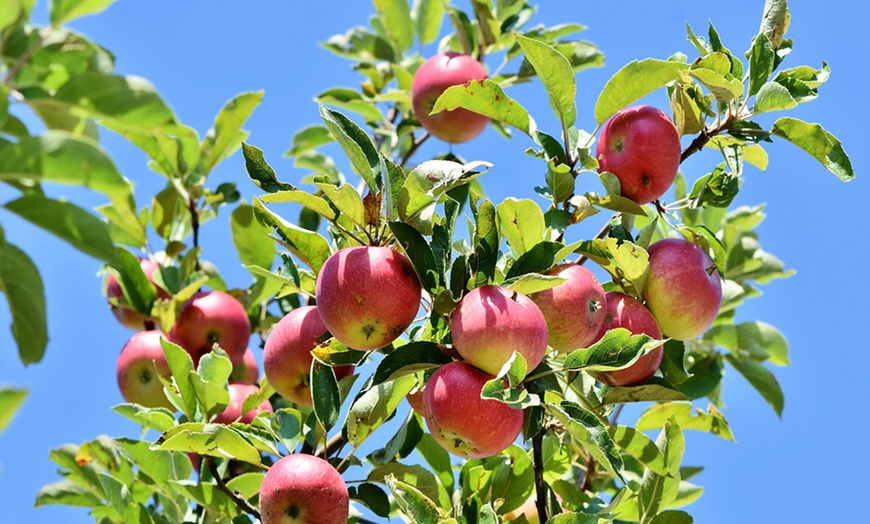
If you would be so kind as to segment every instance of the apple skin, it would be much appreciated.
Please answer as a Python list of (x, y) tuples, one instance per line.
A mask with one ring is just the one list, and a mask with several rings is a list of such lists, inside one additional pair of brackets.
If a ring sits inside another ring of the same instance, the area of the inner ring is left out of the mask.
[[(279, 395), (297, 404), (308, 406), (312, 406), (310, 387), (310, 372), (313, 359), (311, 351), (323, 342), (329, 335), (316, 306), (304, 306), (288, 312), (273, 328), (264, 345), (264, 372), (269, 382)], [(338, 381), (354, 372), (354, 366), (335, 366), (333, 370)]]
[(305, 454), (291, 454), (280, 459), (271, 466), (264, 477), (260, 488), (259, 507), (263, 524), (346, 524), (349, 516), (349, 494), (344, 480), (334, 467), (321, 458)]
[(251, 384), (258, 384), (259, 380), (259, 367), (255, 356), (251, 349), (247, 348), (244, 353), (241, 363), (234, 367), (229, 380), (232, 382), (239, 382)]
[(435, 55), (424, 62), (416, 71), (412, 86), (412, 101), (415, 114), (422, 127), (434, 136), (449, 143), (462, 143), (470, 141), (480, 135), (489, 123), (489, 117), (461, 108), (450, 111), (443, 111), (434, 115), (429, 114), (438, 98), (446, 89), (455, 85), (461, 85), (473, 80), (481, 81), (489, 77), (483, 65), (471, 56), (453, 52), (448, 52)]
[(272, 409), (271, 405), (268, 400), (265, 400), (253, 409), (243, 415), (242, 408), (245, 400), (250, 396), (259, 392), (259, 388), (257, 385), (241, 383), (231, 382), (228, 386), (230, 401), (224, 411), (217, 415), (212, 422), (219, 424), (230, 424), (234, 422), (240, 422), (244, 424), (250, 424), (258, 414), (265, 411), (271, 413)]
[(593, 273), (583, 266), (576, 264), (561, 264), (547, 271), (547, 275), (563, 277), (568, 280), (555, 287), (529, 295), (541, 310), (546, 320), (548, 329), (548, 343), (554, 349), (561, 352), (567, 352), (586, 347), (595, 341), (604, 318), (605, 291)]
[(523, 424), (523, 411), (491, 399), (482, 399), (480, 395), (484, 384), (495, 377), (486, 373), (463, 361), (455, 361), (439, 367), (429, 379), (423, 391), (422, 410), (430, 434), (446, 451), (458, 456), (468, 458), (484, 458), (497, 454), (510, 446), (520, 434)]
[(168, 339), (167, 335), (157, 330), (137, 332), (128, 340), (118, 357), (116, 366), (117, 382), (121, 393), (126, 402), (135, 403), (149, 408), (164, 407), (174, 411), (176, 409), (165, 396), (162, 384), (155, 372), (154, 364), (161, 376), (168, 378), (171, 374), (160, 340), (163, 338)]
[(315, 291), (318, 311), (325, 327), (340, 342), (351, 348), (359, 350), (373, 350), (388, 345), (400, 336), (414, 320), (419, 310), (422, 292), (420, 281), (406, 256), (388, 247), (368, 246), (358, 246), (339, 250), (330, 256), (323, 265), (317, 277)]
[(696, 338), (708, 330), (718, 315), (722, 299), (722, 290), (720, 277), (713, 262), (700, 246), (687, 240), (675, 238), (658, 240), (649, 247), (649, 276), (643, 293), (647, 305), (657, 320), (663, 332), (671, 338), (683, 341)]
[(195, 367), (203, 355), (213, 350), (213, 344), (217, 343), (227, 354), (234, 367), (242, 362), (251, 334), (251, 328), (247, 313), (241, 303), (229, 294), (221, 291), (214, 290), (197, 293), (185, 303), (171, 332), (172, 339), (185, 349), (192, 356)]
[(492, 375), (496, 375), (510, 358), (515, 349), (525, 358), (529, 372), (539, 365), (546, 353), (548, 336), (546, 319), (537, 305), (529, 297), (500, 286), (488, 285), (473, 289), (462, 298), (451, 319), (451, 328), (454, 346), (465, 361)]
[(596, 148), (596, 154), (599, 164), (599, 172), (610, 171), (620, 180), (622, 196), (629, 198), (639, 204), (646, 204), (661, 197), (672, 185), (680, 164), (681, 152), (680, 135), (670, 118), (660, 110), (651, 106), (639, 105), (618, 111), (602, 128)]
[[(123, 291), (119, 283), (113, 274), (109, 273), (106, 279), (106, 287), (105, 291), (107, 298), (116, 300), (121, 303), (117, 305), (109, 304), (110, 309), (118, 321), (124, 326), (131, 330), (140, 331), (148, 329), (146, 325), (149, 320), (156, 327), (157, 319), (149, 317), (135, 310), (129, 305), (125, 303)], [(151, 259), (139, 257), (139, 260), (141, 268), (148, 279), (153, 284), (153, 275), (159, 270), (159, 265)], [(170, 295), (164, 290), (154, 284), (158, 299), (169, 299)]]
[[(644, 305), (629, 295), (617, 292), (607, 292), (605, 299), (605, 318), (596, 340), (600, 340), (608, 330), (620, 327), (624, 328), (633, 334), (645, 334), (656, 339), (662, 339), (662, 334), (654, 316)], [(610, 386), (627, 386), (640, 384), (647, 381), (656, 373), (663, 357), (663, 346), (659, 346), (636, 361), (633, 365), (621, 370), (593, 373), (596, 379)]]

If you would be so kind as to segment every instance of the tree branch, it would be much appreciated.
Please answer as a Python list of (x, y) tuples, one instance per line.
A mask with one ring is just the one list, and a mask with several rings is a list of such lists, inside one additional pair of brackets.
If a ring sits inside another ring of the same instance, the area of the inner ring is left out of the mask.
[(404, 168), (406, 164), (421, 145), (431, 136), (429, 133), (426, 133), (418, 139), (413, 141), (412, 145), (402, 158), (399, 164), (399, 166)]
[(253, 507), (248, 501), (240, 497), (237, 492), (230, 490), (219, 473), (216, 463), (213, 457), (207, 456), (203, 456), (203, 460), (212, 476), (215, 480), (218, 490), (227, 495), (236, 505), (240, 509), (244, 512), (250, 514), (260, 521), (260, 514), (257, 508)]
[(540, 522), (547, 522), (546, 492), (546, 486), (543, 475), (544, 470), (542, 444), (543, 446), (543, 436), (546, 430), (542, 429), (532, 438), (533, 452), (533, 459), (534, 477), (536, 492), (536, 508)]

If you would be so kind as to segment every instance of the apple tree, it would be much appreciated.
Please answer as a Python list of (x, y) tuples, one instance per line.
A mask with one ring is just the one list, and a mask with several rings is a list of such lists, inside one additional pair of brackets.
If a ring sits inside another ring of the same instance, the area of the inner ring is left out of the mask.
[[(724, 369), (736, 369), (780, 415), (785, 400), (771, 367), (789, 363), (785, 336), (763, 320), (736, 323), (736, 310), (771, 280), (791, 275), (780, 260), (762, 248), (756, 229), (765, 217), (762, 207), (733, 206), (746, 164), (765, 170), (769, 141), (788, 141), (844, 182), (855, 177), (841, 143), (818, 123), (764, 113), (784, 112), (818, 97), (830, 69), (790, 65), (789, 11), (785, 0), (766, 1), (759, 30), (744, 53), (732, 53), (711, 23), (705, 37), (688, 28), (689, 49), (625, 64), (605, 85), (592, 109), (576, 107), (577, 75), (604, 62), (597, 46), (577, 38), (580, 24), (534, 25), (534, 8), (522, 0), (472, 0), (468, 9), (440, 0), (374, 0), (370, 22), (326, 40), (324, 49), (352, 62), (362, 82), (317, 94), (310, 125), (294, 133), (288, 156), (308, 174), (297, 181), (276, 172), (242, 128), (264, 94), (242, 93), (226, 103), (204, 135), (180, 121), (152, 85), (142, 78), (114, 74), (114, 55), (64, 23), (104, 9), (112, 0), (51, 2), (49, 27), (31, 25), (32, 2), (15, 2), (0, 15), (4, 83), (0, 84), (0, 176), (22, 194), (4, 207), (105, 263), (105, 292), (117, 319), (136, 331), (118, 358), (118, 387), (126, 402), (112, 409), (144, 427), (139, 438), (103, 436), (49, 452), (64, 478), (40, 490), (35, 503), (86, 506), (98, 522), (365, 522), (395, 516), (411, 522), (635, 522), (659, 524), (693, 522), (687, 507), (702, 493), (692, 481), (699, 467), (683, 463), (687, 429), (734, 440), (722, 409)], [(38, 363), (46, 347), (45, 301), (39, 273), (26, 253), (1, 240), (0, 287), (8, 299), (21, 361)], [(118, 133), (143, 151), (166, 186), (156, 195), (138, 195), (98, 143), (101, 132)], [(203, 255), (199, 232), (219, 213), (230, 213), (230, 241), (251, 278), (248, 284), (229, 283)], [(511, 156), (524, 153), (540, 160), (539, 181), (500, 203), (487, 198), (488, 176)], [(505, 136), (505, 158), (460, 158), (448, 144), (471, 141), (489, 125)], [(544, 130), (510, 92), (511, 86), (533, 81), (553, 111), (558, 127)], [(108, 198), (96, 212), (44, 195), (42, 184), (84, 185)], [(208, 174), (224, 160), (242, 162), (258, 196), (244, 203), (235, 184), (212, 185)], [(706, 147), (722, 155), (704, 174), (683, 173), (680, 164)], [(0, 391), (0, 431), (24, 393)], [(45, 124), (37, 135), (9, 109), (21, 103)], [(666, 93), (669, 108), (644, 105), (647, 94)], [(263, 350), (263, 377), (248, 346), (255, 339)], [(425, 142), (443, 144), (443, 153), (422, 159)], [(636, 420), (624, 420), (628, 404), (644, 409)], [(597, 224), (595, 236), (577, 233), (582, 222)], [(423, 57), (418, 50), (431, 43), (439, 51)]]

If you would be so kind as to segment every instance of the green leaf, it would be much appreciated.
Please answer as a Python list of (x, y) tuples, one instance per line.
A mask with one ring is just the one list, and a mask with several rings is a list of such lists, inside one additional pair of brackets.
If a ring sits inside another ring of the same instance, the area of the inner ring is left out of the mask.
[(288, 408), (284, 408), (276, 411), (271, 423), (271, 428), (278, 437), (287, 450), (295, 450), (303, 438), (303, 415), (297, 410)]
[(385, 482), (401, 510), (414, 522), (420, 524), (437, 524), (439, 520), (439, 515), (435, 503), (416, 488), (406, 483), (396, 480), (395, 476), (391, 475), (385, 478)]
[(365, 482), (355, 486), (349, 486), (349, 498), (360, 502), (378, 516), (383, 517), (388, 517), (390, 512), (390, 501), (388, 495), (379, 487), (376, 484)]
[(316, 274), (331, 253), (328, 241), (316, 232), (312, 232), (288, 222), (280, 216), (267, 209), (259, 199), (254, 199), (254, 216), (264, 225), (273, 228), (284, 246), (304, 263), (313, 269)]
[(451, 86), (440, 95), (430, 114), (436, 114), (446, 110), (451, 111), (460, 107), (512, 126), (530, 136), (536, 128), (536, 124), (524, 107), (507, 95), (499, 85), (491, 80), (487, 79), (482, 81), (472, 80), (463, 85)]
[(783, 42), (783, 38), (788, 28), (790, 20), (790, 15), (787, 4), (787, 0), (766, 0), (760, 29), (760, 33), (766, 35), (773, 45), (774, 49), (779, 49)]
[(381, 177), (382, 167), (380, 155), (368, 135), (356, 124), (341, 113), (330, 109), (320, 103), (320, 114), (330, 131), (335, 137), (349, 159), (356, 173), (361, 176), (370, 190), (375, 194), (380, 188), (378, 181)]
[(414, 25), (411, 16), (410, 6), (408, 0), (373, 0), (374, 7), (382, 23), (387, 34), (394, 43), (399, 51), (406, 51), (410, 49), (414, 41)]
[(684, 438), (681, 428), (674, 418), (670, 418), (665, 424), (655, 444), (661, 452), (665, 460), (669, 475), (662, 475), (651, 470), (647, 469), (642, 477), (638, 500), (641, 517), (640, 522), (647, 522), (677, 498), (680, 484), (680, 472), (679, 467), (682, 460), (685, 446)]
[(368, 97), (356, 90), (348, 88), (339, 87), (329, 89), (321, 93), (315, 97), (315, 101), (328, 105), (334, 106), (343, 110), (354, 112), (360, 115), (369, 123), (382, 123), (384, 118), (380, 110), (372, 98)]
[(440, 35), (441, 25), (444, 17), (445, 7), (442, 0), (414, 0), (412, 8), (412, 18), (414, 22), (416, 33), (421, 44), (424, 45), (434, 42)]
[(553, 47), (544, 42), (515, 34), (516, 43), (521, 47), (526, 58), (535, 70), (547, 92), (551, 107), (566, 129), (574, 124), (576, 120), (576, 81), (574, 71), (568, 59)]
[(284, 156), (292, 157), (320, 146), (326, 144), (333, 142), (335, 138), (329, 131), (327, 127), (320, 125), (310, 125), (297, 131), (292, 140), (291, 147)]
[(253, 207), (243, 203), (231, 213), (230, 226), (233, 243), (239, 255), (239, 259), (243, 265), (253, 265), (268, 269), (272, 267), (276, 253), (275, 243), (269, 237), (269, 230), (255, 219)]
[(638, 420), (635, 429), (640, 432), (664, 427), (667, 421), (671, 419), (675, 420), (683, 430), (693, 430), (706, 432), (734, 442), (734, 437), (725, 418), (712, 404), (708, 406), (707, 412), (697, 408), (693, 408), (692, 404), (687, 402), (669, 402), (655, 405), (646, 410)]
[(596, 239), (582, 242), (574, 251), (584, 255), (594, 261), (614, 277), (615, 281), (624, 281), (634, 289), (638, 296), (642, 295), (648, 275), (649, 263), (647, 251), (632, 243), (625, 241), (620, 243), (618, 239), (610, 237), (605, 239)]
[(597, 123), (602, 124), (619, 111), (637, 100), (659, 88), (679, 78), (681, 72), (688, 69), (688, 65), (684, 63), (651, 59), (631, 62), (618, 71), (605, 85), (596, 103), (594, 114)]
[(667, 510), (658, 514), (652, 519), (651, 524), (693, 524), (694, 520), (692, 516), (684, 511), (678, 510)]
[(668, 467), (661, 452), (653, 440), (637, 429), (627, 426), (616, 425), (618, 426), (611, 426), (608, 431), (615, 444), (639, 461), (652, 471), (661, 475), (668, 475), (669, 471)]
[(597, 342), (588, 348), (578, 349), (568, 354), (563, 362), (563, 369), (570, 370), (607, 371), (626, 368), (635, 362), (643, 355), (651, 351), (663, 343), (644, 334), (632, 334), (627, 328), (616, 328), (610, 330)]
[(663, 380), (657, 377), (653, 377), (646, 382), (640, 385), (620, 387), (614, 387), (606, 389), (601, 400), (601, 405), (608, 405), (621, 404), (635, 402), (654, 402), (687, 401), (691, 399), (688, 396)]
[(396, 54), (394, 48), (388, 41), (364, 27), (354, 27), (344, 34), (331, 36), (322, 46), (340, 56), (366, 62), (376, 62), (381, 60), (396, 62)]
[(357, 447), (391, 416), (399, 404), (417, 383), (417, 379), (412, 375), (406, 375), (387, 382), (375, 385), (360, 394), (351, 406), (347, 417), (346, 428), (347, 439), (352, 446)]
[(805, 122), (791, 117), (782, 117), (775, 122), (771, 131), (773, 135), (783, 138), (796, 145), (821, 163), (832, 173), (845, 182), (853, 180), (855, 176), (850, 160), (839, 140), (828, 132), (818, 124)]
[(427, 341), (412, 341), (397, 348), (385, 356), (378, 365), (372, 380), (373, 384), (377, 385), (406, 376), (437, 367), (450, 362), (452, 359), (443, 352), (435, 343)]
[(260, 201), (267, 204), (288, 203), (299, 203), (304, 207), (331, 221), (336, 219), (337, 215), (335, 211), (325, 199), (300, 189), (294, 189), (290, 190), (280, 190), (258, 197)]
[(71, 480), (63, 480), (56, 483), (42, 487), (37, 494), (34, 505), (37, 507), (45, 505), (56, 505), (89, 507), (97, 507), (102, 505), (102, 500), (89, 488)]
[(52, 26), (57, 28), (76, 18), (99, 13), (103, 11), (112, 4), (116, 0), (53, 0), (50, 4), (50, 18)]
[(525, 274), (538, 273), (543, 273), (555, 265), (559, 256), (559, 252), (566, 246), (557, 242), (540, 242), (534, 246), (525, 253), (517, 258), (510, 267), (505, 276), (506, 281), (512, 281)]
[(755, 95), (765, 83), (772, 73), (774, 69), (776, 59), (776, 55), (770, 39), (767, 35), (761, 33), (753, 39), (753, 44), (749, 54), (749, 78), (750, 82), (749, 86), (748, 97)]
[(410, 225), (400, 222), (390, 222), (389, 227), (414, 268), (417, 275), (426, 290), (434, 290), (437, 285), (439, 276), (436, 274), (435, 259), (430, 245), (420, 233)]
[(314, 364), (311, 368), (310, 387), (314, 410), (318, 420), (327, 432), (333, 427), (338, 420), (341, 401), (338, 385), (333, 369), (328, 366)]
[(778, 82), (772, 81), (764, 84), (760, 89), (756, 97), (754, 108), (755, 113), (762, 113), (766, 112), (791, 109), (797, 106), (798, 102), (794, 99), (788, 89)]
[(0, 290), (6, 297), (12, 317), (11, 329), (18, 348), (19, 358), (25, 365), (38, 362), (43, 358), (48, 339), (45, 296), (42, 279), (36, 266), (28, 255), (15, 246), (0, 238)]
[(225, 104), (218, 114), (213, 125), (204, 138), (200, 147), (199, 168), (200, 176), (204, 176), (212, 171), (216, 165), (231, 154), (241, 145), (243, 136), (242, 127), (262, 100), (264, 92), (258, 91), (239, 94)]
[(622, 472), (624, 464), (612, 439), (603, 423), (592, 413), (570, 401), (564, 401), (558, 406), (551, 404), (545, 405), (547, 412), (563, 424), (576, 442), (583, 447), (611, 473), (618, 478), (623, 481)]
[(474, 256), (469, 265), (476, 276), (476, 287), (494, 281), (499, 255), (500, 238), (498, 234), (496, 223), (496, 208), (489, 200), (485, 200), (479, 205), (474, 234)]
[(152, 307), (157, 295), (155, 287), (144, 273), (139, 258), (121, 247), (116, 247), (116, 258), (119, 262), (119, 270), (116, 274), (117, 281), (122, 289), (125, 297), (135, 310), (146, 315), (150, 315)]
[(556, 287), (567, 280), (566, 278), (550, 275), (545, 275), (537, 273), (527, 273), (518, 277), (507, 279), (502, 282), (501, 286), (524, 295), (530, 295), (537, 292)]
[(274, 171), (269, 164), (265, 161), (262, 150), (242, 142), (242, 149), (245, 159), (245, 166), (249, 177), (259, 188), (271, 193), (284, 190), (292, 190), (297, 189), (291, 184), (283, 183), (278, 180)]
[(159, 432), (163, 432), (174, 426), (176, 422), (174, 415), (171, 411), (165, 408), (147, 408), (137, 404), (126, 403), (114, 406), (112, 410), (130, 419), (146, 428), (155, 430)]
[(708, 89), (718, 101), (728, 101), (740, 97), (743, 93), (743, 84), (741, 79), (724, 75), (719, 72), (710, 69), (702, 68), (693, 68), (688, 71), (689, 75), (694, 78)]
[(209, 352), (202, 356), (198, 364), (197, 372), (188, 375), (196, 395), (198, 403), (207, 419), (219, 414), (229, 405), (230, 397), (226, 386), (233, 367), (231, 362), (223, 350), (217, 350)]
[(746, 358), (738, 357), (730, 353), (725, 356), (728, 361), (756, 389), (774, 410), (781, 419), (784, 406), (784, 395), (780, 386), (774, 375), (765, 367), (760, 363)]
[(440, 483), (449, 495), (453, 493), (455, 480), (449, 453), (439, 444), (434, 439), (429, 433), (424, 433), (420, 440), (417, 444), (416, 449), (429, 465)]
[(539, 205), (530, 199), (507, 198), (497, 206), (498, 229), (502, 237), (506, 238), (509, 245), (518, 255), (522, 255), (538, 243), (544, 240), (544, 234), (546, 229), (544, 215)]
[(163, 386), (169, 400), (187, 416), (188, 420), (193, 420), (197, 405), (196, 392), (189, 378), (193, 371), (193, 361), (189, 354), (180, 346), (161, 337), (161, 343), (171, 374), (173, 387)]
[(789, 365), (788, 344), (784, 336), (772, 325), (759, 321), (751, 321), (736, 325), (732, 324), (722, 324), (713, 327), (704, 335), (704, 339), (738, 354), (745, 354), (756, 360), (767, 361), (775, 365), (785, 366)]
[(153, 445), (152, 449), (168, 451), (192, 452), (201, 455), (222, 458), (230, 458), (256, 465), (261, 465), (260, 454), (256, 447), (230, 426), (222, 424), (205, 424), (193, 422), (187, 422), (179, 425), (163, 433)]
[(340, 213), (350, 219), (351, 222), (364, 229), (367, 225), (365, 215), (365, 206), (362, 198), (354, 187), (346, 183), (339, 186), (326, 183), (317, 183), (316, 185), (323, 193), (325, 198), (329, 200), (336, 207)]
[(22, 388), (0, 387), (0, 433), (2, 433), (10, 423), (23, 403), (28, 393), (27, 389)]
[(116, 76), (93, 73), (81, 73), (74, 76), (59, 89), (53, 98), (67, 103), (79, 110), (84, 111), (93, 117), (110, 120), (115, 126), (149, 132), (154, 129), (175, 123), (175, 115), (150, 82), (143, 78), (135, 76)]
[(464, 164), (446, 160), (430, 160), (421, 163), (408, 174), (401, 186), (397, 202), (398, 215), (401, 220), (412, 225), (423, 234), (431, 234), (434, 211), (435, 206), (441, 197), (450, 190), (468, 183), (486, 171), (492, 165), (484, 162), (472, 162)]

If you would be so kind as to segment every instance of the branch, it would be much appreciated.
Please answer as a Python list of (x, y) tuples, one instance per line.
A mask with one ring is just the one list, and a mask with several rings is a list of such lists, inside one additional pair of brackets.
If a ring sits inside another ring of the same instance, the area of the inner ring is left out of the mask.
[(421, 145), (431, 136), (429, 133), (426, 133), (418, 139), (413, 141), (412, 145), (402, 158), (399, 164), (399, 166), (404, 168), (406, 164)]
[(544, 473), (543, 454), (542, 450), (544, 430), (543, 428), (532, 438), (533, 452), (533, 459), (534, 477), (536, 492), (536, 508), (540, 522), (547, 522), (546, 492), (546, 486), (543, 475)]
[(214, 458), (209, 456), (203, 456), (203, 460), (207, 465), (209, 471), (216, 482), (218, 490), (227, 495), (236, 505), (240, 509), (244, 512), (249, 514), (260, 520), (260, 515), (259, 511), (244, 499), (239, 496), (237, 492), (230, 490), (219, 473)]
[(10, 67), (4, 80), (4, 85), (11, 87), (13, 78), (18, 74), (20, 70), (32, 56), (42, 45), (45, 41), (53, 32), (53, 28), (47, 28), (41, 32), (38, 39), (28, 48), (22, 54), (14, 64)]
[(347, 443), (340, 432), (328, 440), (323, 448), (316, 451), (315, 455), (325, 459), (337, 452)]

